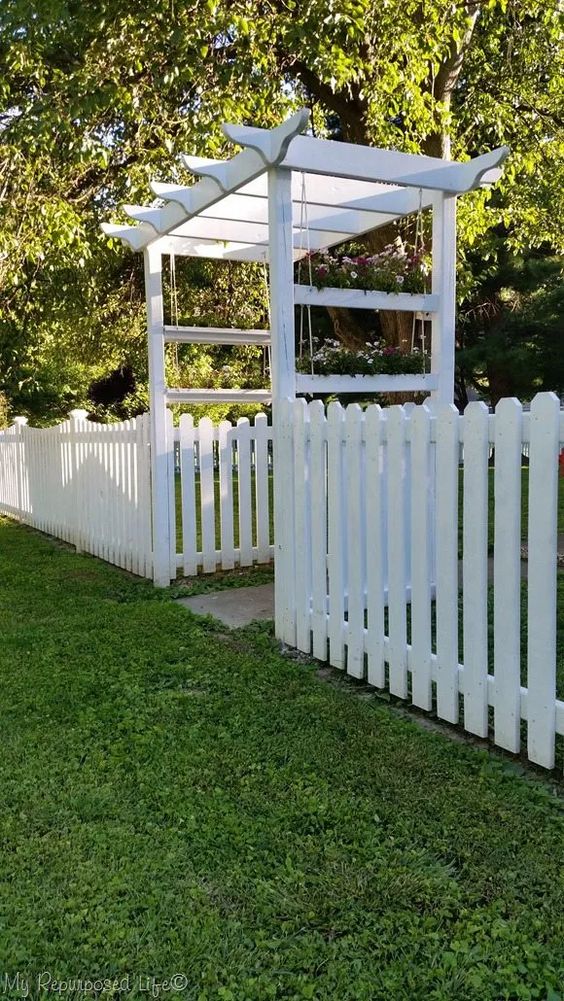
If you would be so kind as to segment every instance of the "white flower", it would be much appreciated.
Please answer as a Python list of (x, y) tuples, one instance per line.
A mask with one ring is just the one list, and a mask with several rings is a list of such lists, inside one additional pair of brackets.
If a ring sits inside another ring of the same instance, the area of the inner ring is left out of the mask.
[(404, 282), (404, 277), (400, 275), (396, 275), (396, 282), (398, 285), (402, 285)]
[(354, 271), (352, 271), (351, 274), (351, 278), (355, 279), (356, 278), (358, 277), (358, 273)]

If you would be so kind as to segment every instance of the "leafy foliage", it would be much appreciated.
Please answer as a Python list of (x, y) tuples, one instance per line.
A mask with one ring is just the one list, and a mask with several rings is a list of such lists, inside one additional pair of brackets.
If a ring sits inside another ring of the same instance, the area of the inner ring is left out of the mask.
[(562, 319), (564, 315), (564, 274), (561, 260), (538, 254), (518, 255), (508, 254), (502, 246), (490, 261), (475, 261), (478, 272), (475, 295), (469, 299), (460, 321), (461, 349), (458, 356), (462, 375), (482, 391), (488, 386), (493, 405), (502, 396), (517, 396), (525, 401), (539, 391), (552, 389), (560, 394), (564, 393), (564, 362), (562, 354)]
[[(562, 53), (558, 0), (487, 0), (445, 4), (440, 0), (395, 0), (377, 5), (368, 0), (174, 0), (158, 0), (145, 8), (120, 0), (97, 0), (81, 5), (60, 0), (5, 0), (0, 11), (0, 207), (0, 382), (14, 408), (53, 420), (77, 403), (88, 405), (88, 385), (125, 365), (133, 367), (137, 387), (129, 412), (143, 404), (147, 371), (142, 344), (143, 304), (139, 265), (121, 248), (110, 248), (97, 226), (123, 202), (145, 201), (151, 175), (186, 181), (176, 155), (184, 150), (218, 157), (229, 151), (218, 125), (223, 119), (273, 125), (297, 104), (310, 103), (316, 131), (334, 130), (342, 138), (413, 151), (470, 156), (505, 142), (513, 149), (503, 179), (492, 194), (482, 191), (460, 200), (459, 227), (462, 251), (489, 255), (497, 226), (506, 226), (506, 243), (516, 251), (547, 244), (555, 251), (564, 247), (560, 198), (564, 186), (561, 71)], [(248, 268), (233, 280), (242, 297), (254, 301), (255, 277)], [(461, 293), (471, 292), (472, 272), (466, 264), (461, 273)], [(219, 287), (214, 309), (227, 301)], [(203, 368), (217, 362), (206, 352)], [(209, 265), (219, 284), (219, 267)]]

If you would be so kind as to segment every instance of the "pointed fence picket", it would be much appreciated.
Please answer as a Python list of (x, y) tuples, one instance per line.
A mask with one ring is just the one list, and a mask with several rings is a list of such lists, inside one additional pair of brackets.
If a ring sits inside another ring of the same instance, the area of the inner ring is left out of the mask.
[[(463, 416), (450, 406), (344, 408), (332, 402), (325, 413), (319, 403), (285, 404), (279, 432), (290, 443), (296, 478), (293, 515), (296, 527), (292, 564), (298, 648), (420, 707), (483, 738), (489, 736), (500, 746), (517, 753), (525, 730), (528, 759), (550, 769), (554, 765), (556, 735), (564, 735), (564, 702), (557, 697), (556, 680), (556, 572), (559, 451), (564, 443), (564, 416), (553, 394), (538, 394), (525, 421), (519, 401), (503, 400), (492, 415), (483, 404), (471, 403)], [(521, 484), (528, 482), (528, 584), (522, 582)], [(521, 644), (522, 587), (527, 590), (527, 650)]]
[(251, 425), (247, 418), (240, 418), (236, 425), (223, 420), (218, 426), (205, 416), (195, 427), (192, 416), (181, 415), (179, 427), (174, 430), (174, 438), (179, 445), (180, 469), (175, 478), (180, 500), (177, 536), (182, 539), (181, 552), (176, 553), (176, 566), (188, 577), (201, 571), (208, 573), (271, 561), (274, 553), (271, 494), (272, 472), (272, 429), (264, 414), (258, 414)]

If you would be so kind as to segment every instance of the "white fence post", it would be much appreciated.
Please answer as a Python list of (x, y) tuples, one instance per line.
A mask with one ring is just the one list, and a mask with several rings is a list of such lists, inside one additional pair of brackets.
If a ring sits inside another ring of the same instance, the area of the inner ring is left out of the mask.
[(15, 502), (21, 519), (23, 517), (25, 509), (24, 504), (24, 479), (26, 471), (24, 456), (24, 429), (28, 423), (28, 418), (24, 416), (15, 416), (13, 422), (15, 431), (14, 452), (14, 458), (15, 480), (16, 491)]
[(169, 449), (166, 400), (162, 287), (162, 255), (157, 242), (144, 250), (147, 312), (151, 437), (153, 571), (153, 578), (156, 586), (167, 587), (171, 580), (170, 553)]

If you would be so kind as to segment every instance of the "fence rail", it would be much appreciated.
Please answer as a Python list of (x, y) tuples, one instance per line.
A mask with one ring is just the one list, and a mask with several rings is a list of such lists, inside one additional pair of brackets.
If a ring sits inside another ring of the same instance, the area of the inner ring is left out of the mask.
[[(564, 434), (564, 418), (555, 395), (538, 394), (526, 415), (516, 399), (503, 400), (491, 416), (484, 404), (471, 403), (461, 417), (453, 406), (389, 408), (329, 405), (326, 413), (321, 403), (283, 403), (280, 430), (285, 468), (293, 469), (294, 524), (287, 524), (281, 546), (287, 554), (279, 563), (277, 634), (290, 644), (422, 708), (483, 738), (492, 732), (496, 745), (513, 752), (520, 751), (525, 720), (528, 759), (545, 767), (554, 767), (555, 734), (564, 734), (564, 702), (556, 698), (556, 656), (558, 461)], [(522, 585), (522, 511), (526, 511), (527, 585)], [(528, 472), (523, 480), (522, 451), (528, 449)], [(493, 639), (487, 603), (493, 592)]]

